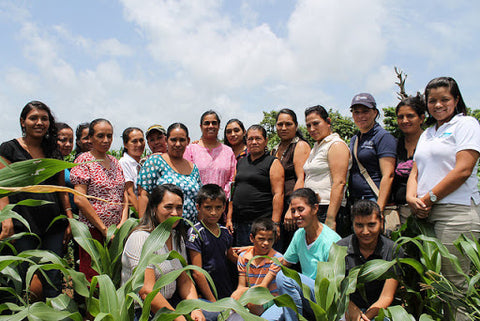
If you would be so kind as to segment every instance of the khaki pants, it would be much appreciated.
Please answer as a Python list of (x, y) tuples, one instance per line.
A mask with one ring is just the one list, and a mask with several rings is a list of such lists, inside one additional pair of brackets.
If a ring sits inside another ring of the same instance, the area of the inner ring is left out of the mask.
[[(434, 205), (431, 212), (428, 220), (433, 223), (436, 236), (450, 252), (458, 257), (463, 273), (468, 274), (470, 270), (470, 263), (469, 259), (460, 254), (460, 253), (452, 243), (462, 234), (469, 238), (474, 237), (478, 239), (480, 235), (480, 206), (472, 203), (471, 206), (451, 204), (438, 204)], [(442, 273), (448, 279), (459, 289), (465, 291), (468, 287), (463, 276), (455, 271), (455, 269), (448, 259), (442, 258)], [(457, 314), (456, 320), (469, 320), (466, 316)]]

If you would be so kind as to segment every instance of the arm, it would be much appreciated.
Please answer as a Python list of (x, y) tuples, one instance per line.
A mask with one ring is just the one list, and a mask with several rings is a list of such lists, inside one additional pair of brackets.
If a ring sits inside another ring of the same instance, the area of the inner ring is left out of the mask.
[[(436, 185), (432, 188), (432, 192), (436, 195), (438, 199), (442, 199), (459, 188), (468, 178), (472, 173), (480, 154), (474, 150), (463, 150), (456, 153), (455, 167)], [(429, 194), (425, 194), (420, 200), (428, 206), (432, 205)]]
[[(95, 211), (91, 204), (86, 197), (78, 195), (74, 195), (74, 201), (75, 203), (85, 216), (89, 221), (91, 223), (101, 232), (105, 238), (107, 233), (107, 228), (103, 222), (99, 217)], [(77, 191), (86, 194), (87, 192), (87, 186), (82, 184), (82, 185), (78, 184), (73, 188)]]
[(398, 281), (394, 279), (386, 279), (383, 289), (378, 300), (369, 307), (365, 313), (368, 319), (373, 319), (377, 316), (380, 309), (389, 307), (393, 301), (396, 290), (398, 285)]
[(126, 188), (128, 198), (125, 200), (128, 201), (134, 207), (137, 212), (138, 212), (138, 201), (137, 197), (134, 192), (134, 183), (131, 181), (129, 181), (125, 183), (125, 190)]
[(346, 320), (349, 321), (360, 321), (362, 320), (369, 321), (368, 317), (364, 314), (362, 312), (352, 301), (349, 301), (348, 310), (347, 308), (346, 316)]
[(232, 293), (231, 297), (236, 300), (239, 300), (240, 298), (246, 290), (248, 290), (245, 274), (240, 274), (239, 276), (237, 289)]
[[(1, 222), (2, 226), (2, 229), (0, 235), (0, 240), (4, 239), (13, 235), (14, 233), (13, 221), (10, 217), (9, 219), (4, 220)], [(0, 198), (0, 210), (3, 210), (4, 207), (9, 204), (9, 200), (8, 197), (2, 197), (4, 198)], [(2, 160), (9, 164), (11, 163), (11, 162), (0, 156)], [(0, 163), (0, 169), (1, 169), (5, 167), (3, 163), (1, 161)]]
[(146, 209), (148, 202), (148, 192), (145, 190), (140, 186), (138, 186), (138, 210), (139, 218), (142, 218), (146, 210)]
[(297, 144), (294, 151), (294, 156), (293, 160), (294, 168), (297, 179), (294, 188), (294, 190), (304, 187), (304, 183), (305, 175), (303, 168), (304, 165), (309, 156), (310, 152), (310, 147), (306, 141), (300, 140)]
[(381, 211), (383, 211), (388, 201), (394, 177), (395, 161), (396, 163), (395, 157), (383, 157), (379, 159), (379, 163), (382, 176), (380, 183), (379, 190), (379, 195), (377, 200), (377, 204), (379, 205)]
[[(200, 292), (204, 298), (211, 302), (216, 302), (216, 299), (211, 289), (205, 276), (201, 272), (194, 270), (193, 273), (193, 277), (198, 287)], [(194, 250), (189, 249), (189, 255), (191, 264), (202, 267), (202, 258), (201, 253)]]
[(124, 192), (124, 205), (122, 211), (122, 216), (117, 228), (120, 228), (123, 224), (128, 219), (129, 213), (128, 194), (126, 190)]
[(344, 197), (344, 191), (346, 184), (350, 156), (350, 152), (348, 148), (344, 143), (339, 142), (332, 145), (331, 146), (328, 152), (328, 161), (332, 183), (330, 195), (330, 201), (327, 212), (325, 224), (334, 230), (336, 230), (336, 217)]
[[(150, 268), (145, 269), (144, 284), (139, 292), (139, 297), (144, 301), (148, 294), (152, 292), (156, 279), (154, 270)], [(155, 313), (162, 308), (166, 308), (170, 310), (175, 310), (164, 296), (160, 292), (159, 291), (151, 302), (151, 310)], [(185, 321), (186, 319), (182, 316), (175, 319), (175, 321)]]
[[(278, 159), (275, 159), (270, 169), (270, 182), (273, 196), (272, 205), (273, 208), (272, 213), (272, 218), (273, 222), (279, 223), (281, 219), (283, 209), (284, 193), (284, 171), (283, 167)], [(279, 226), (277, 226), (277, 230), (279, 230)]]
[(231, 261), (231, 262), (236, 264), (238, 260), (238, 255), (231, 246), (227, 251), (227, 259)]
[[(196, 291), (195, 286), (193, 282), (190, 278), (185, 271), (182, 272), (177, 281), (177, 289), (182, 299), (188, 300), (189, 299), (198, 299), (198, 295)], [(194, 321), (204, 321), (206, 320), (201, 310), (193, 310), (190, 315)]]
[(412, 169), (407, 182), (406, 200), (415, 215), (419, 218), (426, 218), (428, 215), (431, 208), (430, 206), (427, 207), (425, 203), (421, 199), (417, 198), (417, 183), (418, 171), (416, 163), (414, 161)]
[(226, 227), (233, 236), (233, 234), (234, 232), (232, 219), (233, 213), (233, 201), (230, 201), (228, 204), (228, 208), (226, 220)]
[[(61, 204), (59, 204), (64, 211), (67, 217), (69, 218), (73, 218), (73, 214), (68, 193), (64, 192), (60, 192), (59, 195), (59, 199)], [(72, 234), (71, 233), (71, 229), (70, 225), (68, 225), (65, 231), (64, 238), (64, 242), (65, 244), (69, 242), (71, 238)], [(58, 180), (57, 182), (59, 186), (65, 186), (65, 176), (63, 170), (58, 176)]]

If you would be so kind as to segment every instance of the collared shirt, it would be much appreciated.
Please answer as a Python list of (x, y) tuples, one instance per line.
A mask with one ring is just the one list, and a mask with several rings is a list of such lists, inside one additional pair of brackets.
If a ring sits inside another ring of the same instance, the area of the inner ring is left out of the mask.
[[(429, 127), (422, 134), (418, 142), (414, 157), (418, 170), (418, 179), (417, 193), (420, 198), (426, 194), (436, 185), (455, 167), (456, 161), (456, 155), (459, 151), (468, 150), (472, 150), (480, 152), (480, 126), (477, 120), (472, 117), (456, 114), (449, 122), (445, 123), (437, 129), (436, 126)], [(480, 194), (477, 186), (478, 182), (477, 174), (478, 160), (471, 174), (463, 184), (451, 193), (438, 201), (442, 205), (447, 203), (470, 206), (472, 199), (476, 205), (480, 204)]]
[(357, 154), (358, 159), (365, 168), (375, 184), (379, 187), (382, 176), (379, 162), (379, 158), (390, 157), (396, 158), (396, 149), (397, 143), (394, 137), (377, 123), (375, 123), (372, 129), (363, 134), (359, 133), (353, 136), (350, 143), (350, 148), (353, 160), (352, 167), (350, 173), (349, 188), (350, 196), (357, 199), (362, 198), (369, 199), (376, 198), (375, 194), (372, 190), (364, 177), (361, 173), (354, 155), (354, 144), (356, 139), (359, 139)]
[[(349, 271), (353, 268), (375, 259), (381, 259), (387, 261), (391, 261), (397, 257), (403, 257), (403, 250), (400, 248), (397, 256), (395, 252), (396, 247), (394, 242), (382, 235), (380, 235), (374, 253), (367, 258), (362, 255), (360, 251), (358, 238), (353, 234), (344, 238), (337, 242), (338, 245), (347, 246), (347, 256), (345, 257), (346, 265), (346, 275), (348, 275)], [(385, 280), (374, 280), (374, 281), (366, 283), (364, 285), (365, 292), (367, 301), (363, 298), (358, 289), (354, 293), (350, 295), (350, 300), (361, 309), (368, 309), (372, 304), (378, 300), (385, 284)], [(394, 272), (394, 268), (390, 271)]]

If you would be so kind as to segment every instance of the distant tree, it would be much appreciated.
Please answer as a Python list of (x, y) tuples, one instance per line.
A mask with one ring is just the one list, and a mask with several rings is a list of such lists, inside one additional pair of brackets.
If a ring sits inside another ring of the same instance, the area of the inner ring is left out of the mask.
[(350, 139), (357, 131), (357, 129), (351, 117), (342, 115), (339, 111), (334, 111), (331, 109), (328, 111), (332, 126), (332, 131), (338, 134), (345, 142), (349, 143)]
[(480, 122), (480, 109), (476, 109), (472, 110), (471, 108), (467, 108), (467, 112), (469, 116), (471, 116), (475, 118)]
[(277, 111), (273, 110), (269, 112), (263, 111), (263, 118), (259, 125), (261, 125), (265, 128), (267, 132), (268, 144), (268, 149), (270, 150), (276, 145), (280, 142), (280, 140), (276, 133), (276, 117), (278, 113)]
[(401, 132), (398, 127), (397, 119), (396, 118), (395, 107), (386, 107), (382, 109), (384, 114), (384, 120), (383, 118), (384, 128), (397, 138), (401, 136)]

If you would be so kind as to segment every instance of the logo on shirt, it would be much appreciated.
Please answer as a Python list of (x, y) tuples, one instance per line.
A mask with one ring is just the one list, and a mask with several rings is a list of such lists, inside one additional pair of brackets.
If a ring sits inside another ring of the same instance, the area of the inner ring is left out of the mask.
[(192, 243), (194, 242), (197, 237), (197, 235), (195, 234), (191, 234), (189, 237), (188, 241)]
[(441, 138), (446, 138), (452, 135), (454, 133), (450, 132), (446, 132), (442, 134), (438, 137)]

